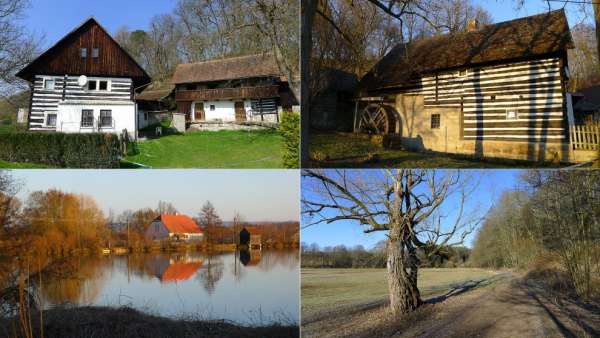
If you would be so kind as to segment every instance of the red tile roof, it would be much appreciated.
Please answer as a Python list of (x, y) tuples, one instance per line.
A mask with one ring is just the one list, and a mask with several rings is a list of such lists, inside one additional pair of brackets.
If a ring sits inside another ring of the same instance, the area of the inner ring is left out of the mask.
[(202, 265), (202, 262), (196, 262), (192, 263), (173, 263), (165, 270), (160, 279), (164, 282), (168, 282), (183, 281), (191, 278)]
[(188, 216), (184, 215), (178, 215), (162, 214), (158, 219), (163, 223), (170, 233), (203, 233), (203, 232), (194, 220)]
[(255, 227), (247, 227), (243, 228), (246, 229), (250, 234), (255, 235), (260, 235), (260, 229), (259, 229)]

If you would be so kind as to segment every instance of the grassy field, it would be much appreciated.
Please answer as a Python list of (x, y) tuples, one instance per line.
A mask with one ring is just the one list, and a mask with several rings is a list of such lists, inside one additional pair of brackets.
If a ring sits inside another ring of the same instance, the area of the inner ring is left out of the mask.
[(229, 131), (207, 132), (193, 132), (181, 135), (173, 135), (139, 142), (139, 151), (137, 155), (126, 157), (127, 161), (139, 163), (156, 168), (282, 168), (282, 138), (278, 132), (274, 130), (264, 131)]
[[(310, 317), (320, 313), (328, 313), (333, 312), (341, 308), (371, 303), (385, 300), (388, 296), (388, 289), (385, 269), (303, 269), (301, 273), (301, 292), (302, 318)], [(419, 288), (421, 295), (425, 296), (445, 291), (458, 283), (481, 280), (495, 275), (495, 272), (481, 269), (469, 268), (461, 268), (445, 269), (429, 268), (419, 270)]]
[(309, 148), (311, 165), (317, 167), (393, 167), (416, 168), (519, 168), (551, 166), (554, 164), (543, 164), (526, 161), (489, 159), (484, 161), (464, 156), (435, 153), (423, 153), (397, 149), (387, 149), (371, 143), (368, 139), (348, 133), (318, 133), (312, 132), (310, 136)]

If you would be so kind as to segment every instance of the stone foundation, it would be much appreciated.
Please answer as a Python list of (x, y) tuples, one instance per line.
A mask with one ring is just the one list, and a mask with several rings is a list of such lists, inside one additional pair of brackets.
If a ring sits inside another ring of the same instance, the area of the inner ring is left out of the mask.
[(207, 121), (203, 122), (192, 122), (187, 130), (188, 132), (199, 131), (209, 131), (232, 130), (258, 130), (273, 129), (278, 127), (278, 123), (266, 122), (235, 122), (213, 121)]

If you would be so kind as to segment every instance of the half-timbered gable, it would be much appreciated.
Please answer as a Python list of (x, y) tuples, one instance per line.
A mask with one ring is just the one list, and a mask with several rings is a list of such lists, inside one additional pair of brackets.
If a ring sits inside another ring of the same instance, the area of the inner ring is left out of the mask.
[(125, 129), (133, 133), (136, 128), (135, 103), (133, 99), (134, 90), (150, 82), (150, 78), (143, 69), (108, 33), (94, 18), (90, 18), (63, 38), (20, 71), (17, 75), (31, 83), (31, 102), (29, 120), (29, 129), (68, 132), (104, 132), (119, 133)]
[[(527, 159), (546, 159), (550, 156), (565, 159), (565, 145), (568, 141), (569, 120), (566, 87), (568, 76), (567, 50), (573, 46), (565, 14), (561, 10), (491, 25), (456, 34), (436, 36), (397, 46), (373, 67), (360, 82), (361, 98), (370, 100), (362, 115), (358, 112), (356, 128), (400, 134), (405, 144), (410, 147), (445, 152), (465, 153), (485, 157), (505, 157)], [(376, 117), (378, 111), (382, 118)]]
[(278, 121), (278, 114), (282, 107), (291, 109), (293, 104), (287, 82), (282, 75), (271, 54), (259, 54), (178, 65), (171, 81), (175, 86), (175, 97), (179, 113), (185, 113), (189, 122), (215, 121), (269, 121), (273, 122)]

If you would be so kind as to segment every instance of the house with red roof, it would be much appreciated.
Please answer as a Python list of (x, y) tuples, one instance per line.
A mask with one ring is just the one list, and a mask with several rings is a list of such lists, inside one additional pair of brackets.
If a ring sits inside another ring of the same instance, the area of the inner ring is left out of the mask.
[(152, 222), (146, 231), (145, 235), (147, 239), (154, 240), (163, 240), (192, 241), (202, 240), (204, 236), (204, 232), (192, 218), (186, 215), (178, 214), (170, 215), (172, 214), (162, 214)]

